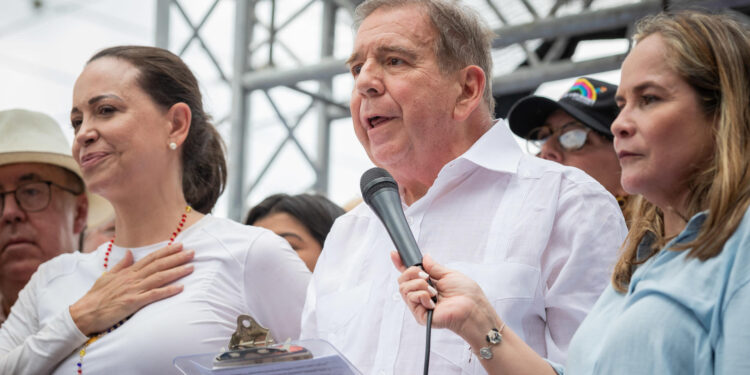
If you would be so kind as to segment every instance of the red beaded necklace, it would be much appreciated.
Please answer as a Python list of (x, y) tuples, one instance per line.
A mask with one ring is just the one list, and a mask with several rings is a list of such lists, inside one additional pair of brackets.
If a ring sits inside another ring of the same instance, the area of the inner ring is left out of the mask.
[[(126, 321), (130, 319), (131, 315), (120, 321), (105, 331), (90, 336), (79, 352), (79, 360), (77, 363), (77, 374), (82, 374), (82, 367), (83, 359), (86, 354), (86, 348), (94, 342), (106, 334), (111, 332), (123, 325)], [(171, 245), (174, 241), (176, 237), (182, 230), (186, 221), (187, 214), (193, 209), (189, 206), (186, 206), (185, 211), (182, 215), (176, 229), (170, 237), (168, 245)], [(115, 238), (114, 236), (109, 242), (107, 249), (105, 253), (103, 266), (106, 273), (108, 269), (108, 260)]]
[[(183, 227), (186, 220), (187, 214), (193, 209), (189, 206), (186, 206), (185, 213), (183, 213), (175, 231), (171, 234), (168, 245), (171, 245), (176, 237), (181, 231)], [(106, 272), (108, 269), (108, 259), (111, 252), (115, 237), (113, 236), (108, 245), (107, 249), (105, 253), (103, 266)]]

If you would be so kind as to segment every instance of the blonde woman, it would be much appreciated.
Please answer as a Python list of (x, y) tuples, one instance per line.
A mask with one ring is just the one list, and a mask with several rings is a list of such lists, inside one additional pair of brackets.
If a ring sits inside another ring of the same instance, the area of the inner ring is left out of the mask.
[[(750, 179), (748, 172), (750, 161), (750, 45), (744, 26), (727, 16), (688, 11), (672, 14), (662, 14), (640, 21), (635, 38), (636, 44), (622, 65), (622, 79), (616, 96), (620, 112), (612, 127), (614, 143), (622, 168), (621, 184), (630, 194), (643, 194), (610, 284), (575, 334), (569, 346), (567, 366), (547, 362), (527, 347), (493, 310), (479, 287), (466, 276), (438, 265), (428, 256), (423, 260), (427, 275), (414, 267), (404, 270), (396, 255), (394, 262), (403, 273), (399, 280), (401, 293), (418, 321), (424, 322), (427, 308), (435, 308), (433, 325), (452, 329), (469, 343), (487, 372), (495, 374), (750, 374), (750, 321), (746, 318), (750, 307)], [(433, 278), (437, 291), (428, 289), (425, 277)], [(436, 307), (429, 298), (437, 293), (438, 301)]]

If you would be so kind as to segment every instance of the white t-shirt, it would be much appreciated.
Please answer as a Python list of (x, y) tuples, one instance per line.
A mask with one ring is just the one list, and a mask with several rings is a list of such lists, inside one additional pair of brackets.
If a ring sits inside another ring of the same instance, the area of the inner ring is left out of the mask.
[[(300, 316), (310, 273), (302, 261), (283, 239), (264, 229), (244, 225), (225, 219), (206, 216), (180, 234), (175, 240), (195, 252), (193, 273), (177, 281), (185, 286), (181, 294), (148, 305), (133, 315), (127, 323), (88, 346), (83, 363), (83, 374), (159, 374), (180, 373), (171, 363), (176, 356), (219, 351), (227, 346), (240, 314), (249, 314), (264, 326), (269, 328), (277, 341), (298, 337)], [(0, 374), (37, 374), (42, 373), (75, 374), (77, 370), (78, 350), (87, 339), (76, 327), (69, 313), (69, 306), (83, 296), (103, 272), (103, 259), (107, 244), (103, 244), (92, 254), (77, 253), (61, 255), (42, 265), (22, 291), (7, 320), (0, 330)], [(136, 261), (166, 245), (167, 241), (146, 247), (131, 249)], [(109, 261), (110, 266), (116, 264), (124, 256), (126, 249), (114, 246)]]
[[(404, 209), (407, 220), (422, 251), (431, 254), (437, 262), (462, 272), (478, 282), (502, 319), (539, 354), (564, 363), (568, 344), (576, 329), (608, 283), (618, 250), (627, 232), (620, 208), (612, 195), (593, 179), (577, 169), (566, 167), (522, 153), (505, 123), (501, 119), (465, 153), (444, 166), (426, 195)], [(302, 338), (319, 337), (330, 341), (365, 374), (417, 374), (422, 372), (426, 328), (417, 324), (398, 292), (398, 273), (388, 255), (395, 247), (380, 221), (366, 205), (362, 204), (337, 220), (328, 236), (309, 287), (302, 322)], [(484, 374), (484, 370), (467, 343), (451, 331), (434, 329), (432, 333), (430, 369), (435, 374)]]

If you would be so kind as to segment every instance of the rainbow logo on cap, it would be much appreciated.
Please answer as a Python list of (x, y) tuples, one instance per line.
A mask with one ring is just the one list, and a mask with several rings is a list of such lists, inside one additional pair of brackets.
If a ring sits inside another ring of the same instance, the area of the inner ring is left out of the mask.
[(575, 82), (571, 88), (570, 87), (569, 93), (577, 93), (582, 96), (594, 102), (597, 100), (597, 91), (593, 85), (585, 78), (578, 78)]
[(607, 91), (607, 87), (605, 86), (595, 87), (587, 78), (578, 78), (569, 90), (563, 97), (572, 100), (574, 100), (588, 106), (592, 106), (597, 102), (598, 95)]

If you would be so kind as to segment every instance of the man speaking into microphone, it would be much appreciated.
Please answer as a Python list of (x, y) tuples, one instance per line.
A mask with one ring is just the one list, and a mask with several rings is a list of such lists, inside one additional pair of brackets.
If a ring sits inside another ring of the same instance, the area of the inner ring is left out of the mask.
[[(373, 0), (362, 3), (355, 12), (356, 38), (348, 63), (354, 82), (350, 105), (356, 135), (374, 164), (387, 170), (396, 180), (407, 220), (421, 250), (445, 266), (465, 273), (477, 281), (507, 324), (539, 354), (564, 364), (568, 341), (609, 280), (610, 271), (627, 230), (617, 203), (604, 188), (583, 172), (522, 153), (504, 120), (493, 120), (491, 33), (474, 12), (450, 0)], [(366, 204), (362, 204), (336, 221), (326, 241), (309, 288), (302, 320), (302, 338), (325, 338), (365, 374), (421, 374), (425, 347), (424, 327), (417, 324), (398, 293), (397, 272), (389, 256), (395, 248), (382, 223)], [(429, 368), (433, 374), (484, 374), (477, 348), (472, 348), (451, 331), (433, 330)]]

